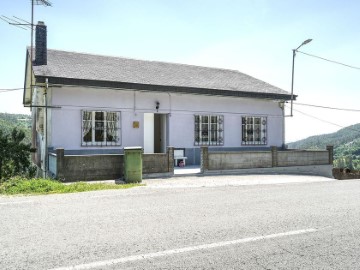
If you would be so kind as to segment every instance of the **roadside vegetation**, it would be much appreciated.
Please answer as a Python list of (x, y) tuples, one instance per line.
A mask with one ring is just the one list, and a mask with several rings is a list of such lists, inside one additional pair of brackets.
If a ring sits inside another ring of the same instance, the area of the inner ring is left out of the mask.
[(100, 190), (111, 189), (125, 189), (142, 185), (140, 184), (125, 184), (91, 183), (79, 182), (70, 184), (66, 184), (52, 179), (34, 178), (36, 173), (36, 168), (31, 161), (31, 152), (34, 150), (31, 148), (30, 127), (30, 116), (26, 115), (16, 115), (0, 113), (0, 195), (10, 195), (23, 194), (30, 195), (43, 194), (66, 193), (80, 192)]
[(295, 142), (288, 144), (289, 148), (302, 149), (320, 149), (322, 150), (326, 148), (326, 145), (334, 145), (334, 168), (347, 168), (353, 170), (360, 170), (360, 123), (342, 129), (334, 133), (314, 136)]
[(52, 179), (48, 179), (36, 178), (28, 179), (21, 177), (13, 177), (4, 182), (0, 183), (0, 195), (18, 195), (16, 194), (32, 195), (53, 194), (60, 193), (70, 193), (91, 191), (113, 189), (126, 189), (138, 186), (141, 186), (141, 184), (124, 184), (116, 185), (118, 184), (98, 183), (94, 183), (78, 182), (69, 184), (65, 184), (61, 182)]

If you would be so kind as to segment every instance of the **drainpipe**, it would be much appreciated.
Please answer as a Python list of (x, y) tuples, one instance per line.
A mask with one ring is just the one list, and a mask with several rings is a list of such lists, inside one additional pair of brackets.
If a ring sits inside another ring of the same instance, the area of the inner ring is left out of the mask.
[(136, 90), (134, 90), (134, 114), (136, 117)]
[(284, 150), (286, 148), (285, 139), (285, 134), (286, 136), (285, 129), (285, 113), (284, 104), (282, 104), (283, 106), (282, 110), (283, 120), (283, 146)]
[(282, 112), (283, 127), (282, 130), (282, 148), (286, 149), (285, 148), (285, 108), (284, 101), (280, 101), (282, 102), (279, 102), (279, 107), (281, 108)]
[(169, 115), (171, 118), (171, 96), (169, 92), (168, 91), (169, 99)]
[(47, 98), (48, 86), (48, 78), (46, 78), (45, 83), (44, 97), (45, 101), (45, 135), (44, 133), (45, 141), (45, 167), (44, 165), (45, 171), (45, 178), (49, 177), (48, 176), (49, 157), (48, 156), (48, 102)]

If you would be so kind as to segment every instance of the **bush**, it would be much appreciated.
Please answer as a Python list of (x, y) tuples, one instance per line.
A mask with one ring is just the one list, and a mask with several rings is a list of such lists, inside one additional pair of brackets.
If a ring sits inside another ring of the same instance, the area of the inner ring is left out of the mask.
[(35, 172), (34, 166), (31, 165), (30, 157), (31, 145), (24, 143), (25, 135), (24, 131), (14, 128), (11, 132), (11, 134), (6, 134), (0, 129), (0, 182), (8, 179), (14, 176), (20, 175), (28, 177), (33, 177)]

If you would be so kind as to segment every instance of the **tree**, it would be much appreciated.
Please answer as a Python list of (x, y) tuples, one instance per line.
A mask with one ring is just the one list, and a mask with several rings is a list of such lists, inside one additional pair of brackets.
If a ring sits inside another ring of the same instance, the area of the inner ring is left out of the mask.
[(0, 181), (6, 180), (8, 178), (12, 176), (19, 175), (27, 175), (32, 174), (33, 170), (31, 166), (30, 157), (31, 148), (29, 144), (24, 143), (25, 135), (24, 131), (14, 128), (11, 132), (11, 134), (6, 134), (0, 129)]

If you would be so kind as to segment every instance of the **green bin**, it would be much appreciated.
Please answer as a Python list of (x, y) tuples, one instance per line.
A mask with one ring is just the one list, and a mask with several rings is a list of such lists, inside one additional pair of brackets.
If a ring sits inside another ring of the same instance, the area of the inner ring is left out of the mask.
[(142, 181), (142, 157), (143, 151), (142, 147), (125, 147), (124, 150), (124, 174), (125, 182), (130, 183), (138, 183)]

